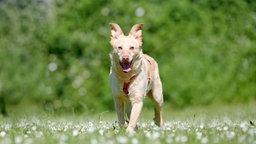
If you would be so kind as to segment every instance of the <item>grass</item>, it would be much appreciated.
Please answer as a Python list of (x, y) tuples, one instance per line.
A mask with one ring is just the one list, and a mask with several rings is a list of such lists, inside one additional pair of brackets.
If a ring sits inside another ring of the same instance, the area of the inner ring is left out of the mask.
[(187, 108), (182, 110), (174, 110), (167, 106), (164, 109), (165, 125), (163, 128), (159, 128), (153, 124), (152, 117), (153, 113), (151, 109), (144, 108), (138, 124), (138, 132), (134, 135), (126, 134), (124, 130), (119, 127), (116, 122), (116, 115), (111, 112), (104, 112), (99, 114), (89, 115), (63, 115), (59, 116), (42, 113), (26, 113), (17, 115), (14, 111), (10, 111), (10, 116), (6, 118), (0, 117), (0, 143), (9, 144), (16, 143), (14, 144), (46, 143), (57, 143), (61, 144), (70, 143), (113, 144), (118, 143), (122, 144), (129, 143), (133, 144), (146, 143), (152, 143), (156, 144), (169, 143), (209, 144), (214, 143), (232, 144), (239, 143), (256, 144), (256, 106), (254, 102), (249, 104), (241, 104), (219, 105), (200, 107)]

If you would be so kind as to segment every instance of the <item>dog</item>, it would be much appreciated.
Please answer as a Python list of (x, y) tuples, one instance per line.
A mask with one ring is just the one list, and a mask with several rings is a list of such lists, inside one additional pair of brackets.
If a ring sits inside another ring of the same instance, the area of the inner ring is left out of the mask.
[(112, 49), (110, 53), (111, 66), (110, 70), (109, 79), (110, 84), (112, 93), (113, 93), (115, 106), (118, 118), (118, 124), (122, 127), (126, 128), (126, 133), (135, 132), (137, 122), (143, 106), (143, 99), (147, 96), (151, 99), (154, 105), (154, 110), (155, 114), (154, 121), (157, 126), (162, 127), (164, 123), (163, 121), (161, 109), (163, 105), (162, 85), (159, 74), (158, 65), (156, 61), (151, 57), (145, 54), (143, 54), (141, 46), (142, 46), (142, 29), (143, 24), (135, 24), (131, 29), (128, 36), (125, 36), (122, 30), (118, 24), (114, 23), (109, 23), (111, 31), (110, 42)]

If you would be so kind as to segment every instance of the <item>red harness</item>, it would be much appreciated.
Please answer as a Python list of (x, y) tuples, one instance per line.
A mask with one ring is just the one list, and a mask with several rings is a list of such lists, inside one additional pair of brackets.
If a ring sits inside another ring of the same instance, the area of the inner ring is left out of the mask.
[[(129, 82), (124, 82), (123, 87), (123, 91), (127, 96), (129, 93), (128, 89), (130, 84), (130, 83), (133, 78), (135, 78), (135, 76), (133, 76), (130, 80)], [(148, 85), (150, 82), (150, 78), (148, 78)]]
[(129, 92), (128, 89), (128, 88), (130, 84), (130, 82), (124, 82), (123, 87), (123, 91), (127, 96)]
[(128, 89), (130, 84), (130, 83), (136, 76), (137, 75), (135, 75), (131, 77), (129, 81), (129, 82), (124, 82), (123, 87), (123, 91), (127, 96), (129, 93)]
[[(132, 80), (133, 79), (137, 76), (135, 75), (136, 76), (132, 76), (129, 81), (130, 82), (124, 82), (123, 87), (123, 91), (127, 96), (129, 93), (128, 89), (129, 87), (130, 83)], [(148, 84), (150, 84), (151, 79), (148, 73)], [(150, 60), (146, 59), (149, 63), (151, 66), (151, 64)]]

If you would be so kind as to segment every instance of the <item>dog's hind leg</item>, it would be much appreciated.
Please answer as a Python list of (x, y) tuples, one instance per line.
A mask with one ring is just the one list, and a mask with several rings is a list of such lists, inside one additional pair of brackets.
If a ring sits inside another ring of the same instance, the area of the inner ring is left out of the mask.
[(155, 115), (154, 117), (154, 121), (157, 126), (162, 127), (164, 123), (163, 121), (161, 107), (162, 109), (163, 103), (163, 98), (162, 89), (162, 85), (160, 79), (159, 79), (155, 81), (154, 81), (152, 89), (149, 93), (149, 97), (152, 101), (153, 102), (155, 107), (154, 108)]

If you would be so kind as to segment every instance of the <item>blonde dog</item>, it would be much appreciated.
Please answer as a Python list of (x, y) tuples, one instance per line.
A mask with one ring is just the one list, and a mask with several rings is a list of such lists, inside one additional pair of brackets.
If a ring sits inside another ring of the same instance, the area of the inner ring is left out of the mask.
[[(128, 36), (125, 36), (121, 29), (119, 25), (115, 23), (110, 23), (111, 32), (110, 43), (112, 47), (110, 54), (111, 63), (110, 76), (110, 83), (112, 92), (114, 96), (115, 107), (117, 112), (118, 120), (119, 125), (126, 128), (126, 132), (134, 132), (137, 122), (143, 106), (143, 100), (147, 95), (151, 99), (154, 104), (155, 108), (154, 107), (155, 115), (154, 120), (156, 125), (163, 126), (163, 121), (161, 109), (163, 102), (162, 85), (159, 74), (158, 66), (155, 60), (149, 56), (144, 54), (143, 53), (141, 48), (142, 44), (142, 32), (141, 28), (144, 24), (135, 24), (131, 29)], [(128, 119), (127, 121), (125, 118), (125, 113)]]

